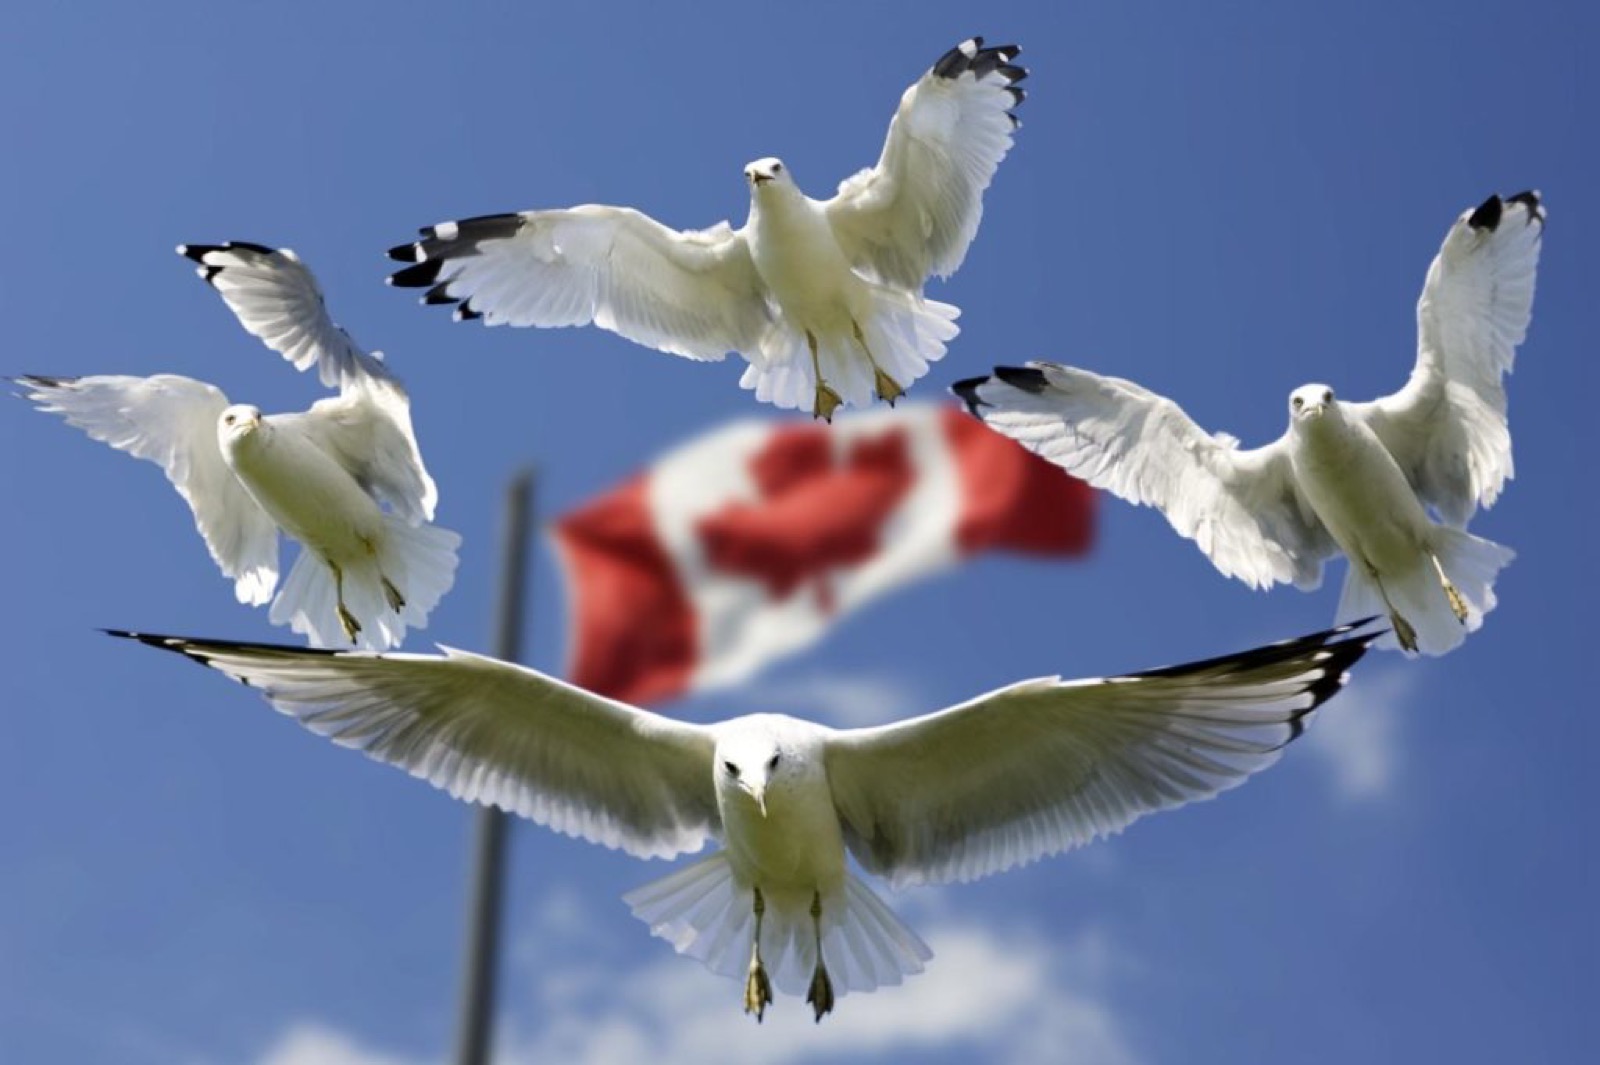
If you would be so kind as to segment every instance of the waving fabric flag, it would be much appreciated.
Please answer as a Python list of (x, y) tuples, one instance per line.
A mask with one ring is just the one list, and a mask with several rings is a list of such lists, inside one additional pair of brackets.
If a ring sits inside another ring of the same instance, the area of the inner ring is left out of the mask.
[(906, 405), (842, 418), (834, 425), (764, 420), (739, 421), (697, 438), (661, 458), (649, 470), (558, 520), (554, 533), (571, 597), (570, 680), (585, 688), (631, 702), (659, 701), (744, 679), (767, 663), (816, 641), (833, 621), (898, 585), (935, 573), (983, 550), (1006, 550), (1044, 556), (1081, 555), (1093, 540), (1094, 493), (1087, 486), (951, 407)]

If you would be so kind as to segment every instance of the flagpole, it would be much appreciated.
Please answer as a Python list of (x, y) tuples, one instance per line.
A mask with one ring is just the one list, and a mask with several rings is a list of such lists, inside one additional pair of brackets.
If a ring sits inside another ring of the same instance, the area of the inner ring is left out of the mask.
[[(487, 1065), (496, 995), (499, 928), (502, 905), (503, 863), (507, 817), (500, 809), (484, 806), (475, 814), (473, 853), (455, 1060), (456, 1065)], [(524, 637), (524, 595), (534, 474), (529, 468), (516, 472), (507, 487), (501, 532), (501, 572), (496, 603), (493, 655), (507, 661), (518, 661)]]

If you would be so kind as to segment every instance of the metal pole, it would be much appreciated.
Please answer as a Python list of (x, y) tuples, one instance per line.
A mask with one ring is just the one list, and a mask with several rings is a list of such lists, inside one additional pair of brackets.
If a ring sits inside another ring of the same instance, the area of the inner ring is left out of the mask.
[[(502, 870), (507, 817), (500, 809), (485, 806), (476, 811), (471, 880), (468, 905), (466, 954), (464, 960), (455, 1060), (458, 1065), (487, 1065), (496, 995), (499, 929), (503, 875)], [(514, 475), (507, 490), (501, 535), (502, 567), (496, 606), (493, 653), (502, 660), (518, 661), (523, 641), (524, 617), (523, 589), (526, 576), (533, 473), (525, 469)]]

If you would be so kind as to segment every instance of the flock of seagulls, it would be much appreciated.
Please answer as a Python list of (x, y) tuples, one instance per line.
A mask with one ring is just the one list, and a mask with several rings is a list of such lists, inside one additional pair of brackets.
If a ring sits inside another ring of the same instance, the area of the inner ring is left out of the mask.
[[(174, 375), (15, 378), (27, 398), (98, 440), (163, 467), (237, 598), (307, 638), (308, 648), (117, 631), (112, 634), (185, 656), (246, 684), (307, 728), (449, 791), (641, 858), (672, 858), (718, 842), (720, 850), (626, 896), (632, 911), (678, 950), (744, 982), (744, 1008), (760, 1020), (777, 991), (804, 996), (819, 1021), (843, 994), (898, 983), (929, 960), (930, 951), (848, 865), (897, 885), (972, 880), (1085, 845), (1149, 813), (1218, 795), (1274, 762), (1372, 645), (1434, 655), (1455, 649), (1495, 605), (1494, 578), (1513, 553), (1464, 529), (1478, 506), (1490, 507), (1513, 472), (1504, 383), (1530, 318), (1545, 211), (1536, 192), (1491, 197), (1457, 219), (1428, 273), (1418, 311), (1418, 360), (1397, 393), (1365, 404), (1336, 399), (1332, 387), (1309, 383), (1290, 394), (1286, 434), (1260, 449), (1200, 428), (1175, 403), (1132, 382), (1047, 361), (999, 369), (952, 386), (978, 419), (1093, 485), (1159, 510), (1225, 574), (1255, 586), (1318, 587), (1325, 561), (1342, 553), (1350, 564), (1333, 629), (1205, 661), (1101, 680), (1028, 679), (939, 712), (876, 728), (841, 730), (769, 713), (700, 726), (629, 706), (519, 666), (447, 647), (436, 654), (394, 653), (454, 582), (459, 536), (433, 523), (439, 494), (422, 461), (401, 382), (329, 318), (318, 282), (293, 252), (243, 242), (179, 247), (252, 335), (336, 392), (298, 413), (265, 414), (206, 383)], [(441, 222), (389, 254), (407, 265), (388, 280), (487, 325), (600, 327), (650, 348), (705, 361), (737, 353), (749, 364), (740, 383), (760, 400), (830, 421), (838, 407), (895, 401), (948, 351), (958, 310), (923, 295), (925, 281), (954, 274), (977, 233), (984, 195), (1017, 132), (1019, 49), (970, 39), (947, 52), (903, 93), (878, 163), (844, 180), (831, 200), (810, 199), (782, 160), (763, 157), (744, 168), (751, 200), (746, 224), (677, 232), (629, 207), (589, 205)], [(300, 556), (279, 587), (278, 532), (299, 542)]]

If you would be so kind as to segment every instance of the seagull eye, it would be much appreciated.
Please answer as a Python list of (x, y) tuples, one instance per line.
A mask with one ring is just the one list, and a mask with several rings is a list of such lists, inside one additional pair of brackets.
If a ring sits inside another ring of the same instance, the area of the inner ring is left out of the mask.
[(1300, 409), (1303, 405), (1304, 401), (1302, 397), (1296, 395), (1292, 400), (1292, 405), (1294, 409)]
[(235, 415), (230, 413), (225, 416), (224, 420), (226, 424), (230, 425), (234, 424), (235, 420)]
[(772, 168), (773, 174), (781, 173), (783, 169), (782, 163), (775, 163)]
[(769, 770), (775, 769), (778, 764), (780, 756), (777, 752), (770, 759), (767, 764)]
[(1333, 394), (1331, 390), (1325, 390), (1322, 397), (1324, 403), (1332, 402)]
[(737, 765), (731, 761), (725, 761), (723, 764), (726, 772), (730, 775), (736, 778), (739, 776), (739, 769)]

